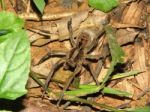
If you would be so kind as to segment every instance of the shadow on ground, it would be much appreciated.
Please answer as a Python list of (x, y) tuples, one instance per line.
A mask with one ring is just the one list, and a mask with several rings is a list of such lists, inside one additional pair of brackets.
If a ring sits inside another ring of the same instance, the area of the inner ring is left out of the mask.
[(13, 101), (14, 100), (10, 100), (0, 99), (0, 110), (8, 110), (16, 112), (18, 112), (23, 109), (25, 108), (22, 103), (24, 98), (25, 97), (20, 97), (22, 98), (19, 98)]

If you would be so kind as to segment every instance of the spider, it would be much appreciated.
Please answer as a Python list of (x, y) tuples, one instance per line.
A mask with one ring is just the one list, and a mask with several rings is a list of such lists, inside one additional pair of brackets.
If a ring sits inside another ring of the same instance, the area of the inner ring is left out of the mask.
[(76, 39), (74, 39), (72, 35), (73, 35), (72, 27), (71, 23), (72, 23), (70, 19), (68, 23), (68, 28), (70, 40), (71, 46), (72, 44), (72, 48), (70, 51), (66, 52), (56, 52), (58, 51), (48, 52), (46, 55), (42, 57), (38, 64), (40, 64), (46, 60), (53, 56), (60, 56), (64, 57), (57, 61), (52, 67), (49, 73), (44, 86), (44, 90), (46, 91), (48, 87), (49, 83), (51, 79), (54, 74), (54, 73), (59, 67), (64, 66), (62, 67), (66, 70), (73, 70), (73, 74), (68, 80), (63, 89), (59, 99), (57, 103), (57, 107), (59, 105), (64, 95), (64, 93), (68, 88), (74, 77), (81, 72), (82, 68), (83, 67), (84, 67), (88, 70), (89, 70), (93, 78), (97, 85), (99, 85), (99, 83), (96, 76), (99, 76), (96, 74), (99, 74), (100, 70), (98, 70), (102, 67), (97, 66), (96, 70), (94, 71), (91, 65), (92, 61), (95, 60), (97, 61), (100, 60), (101, 56), (100, 54), (96, 55), (94, 55), (90, 54), (97, 45), (98, 43), (98, 38), (102, 35), (104, 31), (97, 32), (96, 37), (97, 38), (91, 38), (91, 37), (86, 31), (82, 31)]

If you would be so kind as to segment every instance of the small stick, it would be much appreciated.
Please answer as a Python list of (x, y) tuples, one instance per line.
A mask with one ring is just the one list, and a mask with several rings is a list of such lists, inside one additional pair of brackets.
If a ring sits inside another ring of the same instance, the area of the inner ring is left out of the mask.
[[(54, 20), (62, 18), (71, 16), (75, 14), (77, 12), (68, 12), (70, 13), (66, 12), (68, 13), (58, 14), (45, 14), (42, 16), (42, 20)], [(37, 14), (33, 13), (25, 13), (21, 14), (18, 14), (20, 18), (22, 18), (26, 20), (32, 20), (39, 21), (40, 19)]]
[(137, 96), (137, 100), (138, 100), (142, 97), (148, 92), (150, 92), (150, 87), (149, 87), (146, 89)]

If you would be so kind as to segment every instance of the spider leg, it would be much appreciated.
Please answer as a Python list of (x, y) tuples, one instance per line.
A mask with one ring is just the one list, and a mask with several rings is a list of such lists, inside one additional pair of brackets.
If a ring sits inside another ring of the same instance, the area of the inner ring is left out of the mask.
[(65, 52), (55, 51), (51, 51), (53, 52), (49, 52), (40, 59), (40, 61), (35, 65), (38, 65), (44, 62), (50, 58), (50, 57), (55, 56), (62, 56), (60, 57), (66, 56), (66, 53)]
[(68, 22), (68, 25), (67, 23), (69, 34), (70, 42), (74, 49), (76, 47), (76, 43), (73, 37), (72, 22), (72, 20), (71, 18)]
[(103, 35), (104, 31), (103, 29), (102, 31), (100, 31), (97, 35), (97, 37), (93, 39), (89, 46), (85, 48), (87, 53), (91, 51), (93, 48), (97, 46), (99, 37)]
[(64, 95), (64, 93), (67, 89), (75, 76), (80, 73), (80, 72), (82, 68), (82, 66), (81, 65), (77, 65), (73, 74), (69, 79), (67, 83), (65, 85), (63, 89), (61, 94), (60, 95), (59, 99), (57, 103), (57, 105), (58, 107)]
[(65, 62), (65, 60), (64, 59), (60, 59), (60, 61), (59, 59), (53, 67), (52, 65), (52, 68), (50, 72), (49, 73), (44, 86), (44, 91), (46, 91), (48, 87), (48, 85), (56, 69), (63, 65)]
[(101, 70), (103, 63), (101, 59), (100, 61), (99, 59), (98, 64), (95, 70), (94, 70), (90, 64), (87, 64), (87, 66), (89, 69), (92, 76), (96, 83), (96, 85), (99, 85), (99, 81), (97, 80), (97, 76), (98, 76)]

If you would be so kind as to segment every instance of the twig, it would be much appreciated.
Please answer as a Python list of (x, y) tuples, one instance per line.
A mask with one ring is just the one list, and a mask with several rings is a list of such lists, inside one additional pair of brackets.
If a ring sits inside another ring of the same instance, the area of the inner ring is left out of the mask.
[(137, 96), (137, 100), (138, 100), (142, 97), (148, 92), (150, 92), (150, 87), (149, 87), (146, 89)]
[(116, 108), (121, 109), (125, 108), (130, 106), (131, 101), (129, 101), (125, 103), (117, 106)]
[(105, 109), (108, 110), (115, 112), (125, 112), (127, 111), (117, 109), (117, 108), (112, 107), (105, 104), (95, 102), (86, 100), (84, 99), (79, 98), (75, 97), (71, 99), (68, 100), (75, 101), (87, 104), (94, 106), (97, 106)]
[[(75, 14), (75, 12), (69, 12), (71, 13), (66, 12), (68, 13), (58, 14), (45, 14), (42, 16), (42, 20), (54, 20), (62, 18), (71, 16)], [(40, 19), (37, 14), (33, 13), (22, 13), (24, 14), (19, 14), (19, 17), (24, 19), (27, 20), (32, 20), (39, 21)]]

